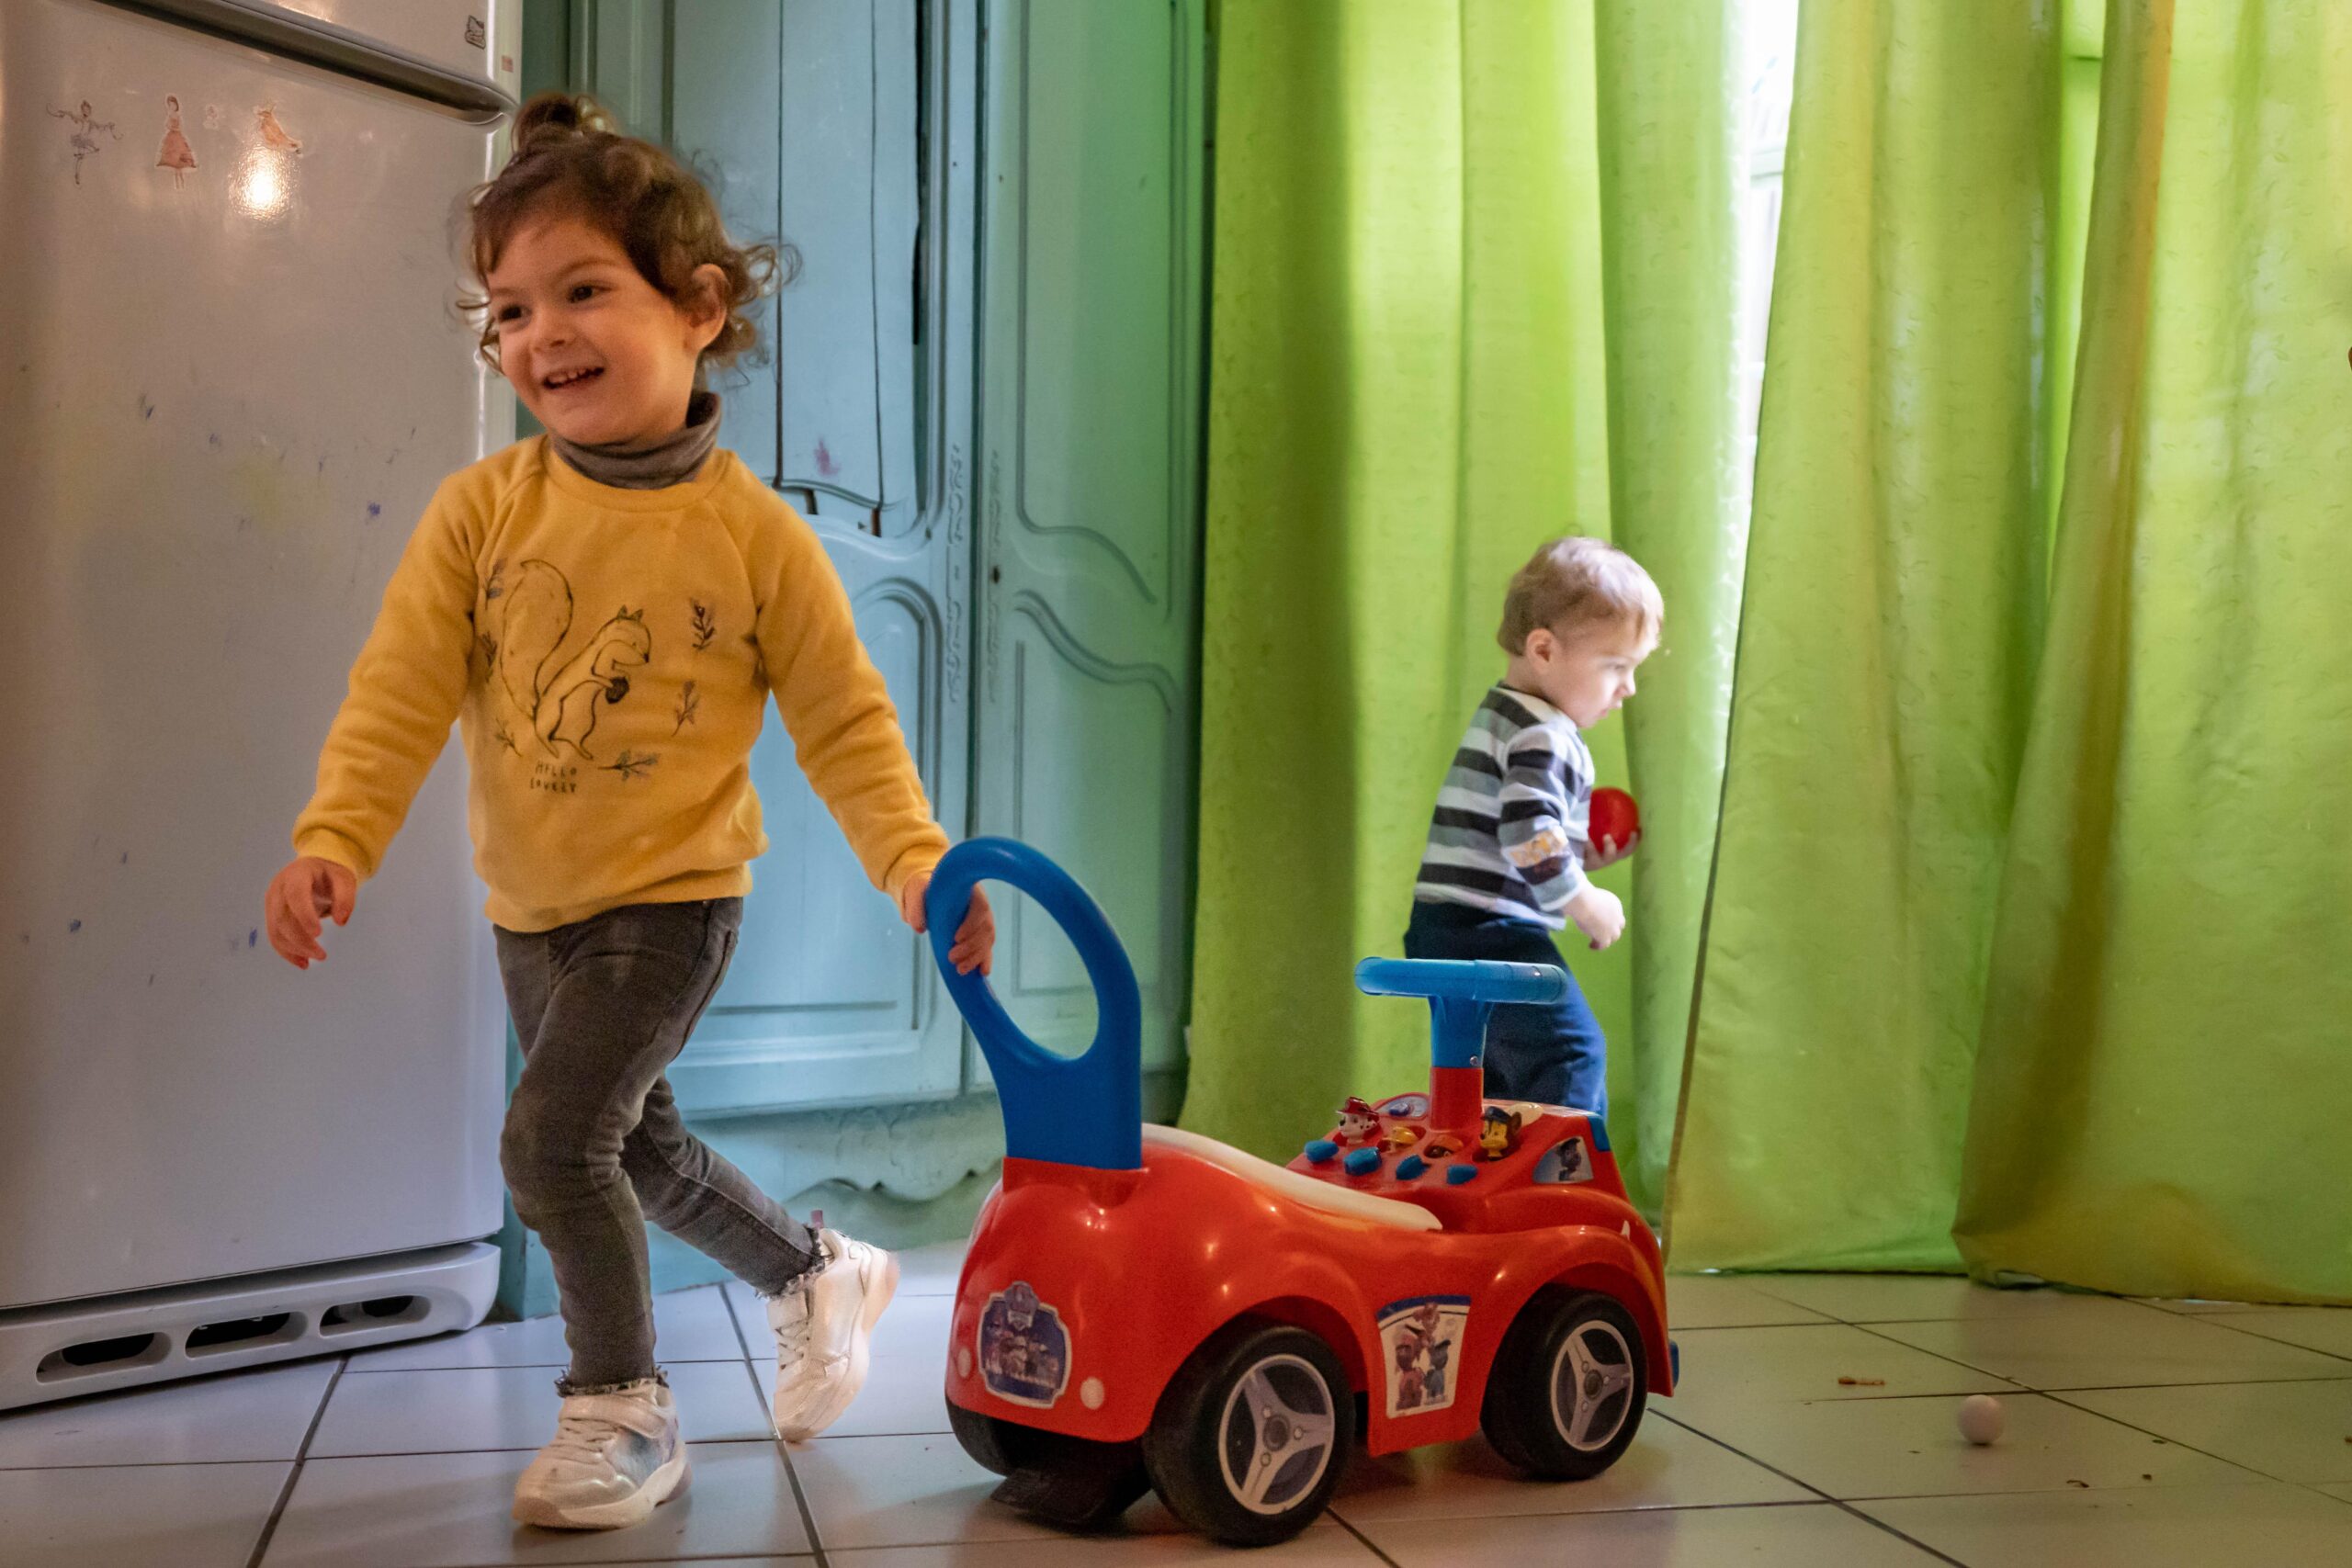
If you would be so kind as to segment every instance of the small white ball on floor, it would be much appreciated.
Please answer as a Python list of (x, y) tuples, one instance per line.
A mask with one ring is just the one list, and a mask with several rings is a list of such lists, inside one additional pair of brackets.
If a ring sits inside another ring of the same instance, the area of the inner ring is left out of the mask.
[(1969, 1397), (1960, 1407), (1957, 1417), (1960, 1432), (1969, 1443), (1978, 1446), (1988, 1446), (1999, 1439), (2005, 1426), (2005, 1411), (1999, 1400), (1986, 1393)]

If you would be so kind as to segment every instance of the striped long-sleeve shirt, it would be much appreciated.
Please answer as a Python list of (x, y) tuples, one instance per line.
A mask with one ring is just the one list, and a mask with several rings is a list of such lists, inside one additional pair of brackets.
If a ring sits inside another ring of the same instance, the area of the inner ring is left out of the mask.
[(1499, 684), (1487, 692), (1455, 754), (1439, 795), (1415, 891), (1416, 900), (1454, 903), (1558, 929), (1566, 925), (1566, 906), (1587, 885), (1583, 868), (1594, 767), (1589, 750), (1568, 716), (1540, 698)]

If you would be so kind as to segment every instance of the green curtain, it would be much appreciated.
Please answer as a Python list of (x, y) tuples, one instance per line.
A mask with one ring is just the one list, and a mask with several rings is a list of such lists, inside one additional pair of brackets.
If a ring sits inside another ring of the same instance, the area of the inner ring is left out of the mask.
[[(1397, 953), (1434, 792), (1478, 693), (1501, 671), (1493, 633), (1507, 577), (1542, 538), (1567, 531), (1611, 535), (1612, 478), (1628, 487), (1645, 550), (1671, 537), (1670, 514), (1708, 551), (1724, 535), (1709, 484), (1677, 466), (1716, 463), (1727, 439), (1675, 428), (1670, 408), (1686, 388), (1726, 386), (1729, 364), (1693, 375), (1679, 357), (1729, 351), (1729, 223), (1665, 225), (1603, 255), (1604, 182), (1622, 209), (1630, 180), (1683, 179), (1656, 202), (1728, 201), (1728, 164), (1711, 150), (1731, 109), (1718, 78), (1622, 22), (1605, 35), (1612, 60), (1671, 62), (1638, 107), (1665, 148), (1629, 130), (1597, 136), (1595, 19), (1589, 0), (1227, 1), (1220, 12), (1197, 931), (1187, 1125), (1275, 1157), (1327, 1126), (1344, 1094), (1385, 1092), (1426, 1079), (1428, 1019), (1412, 1004), (1357, 997), (1350, 973), (1362, 955)], [(1634, 1022), (1635, 962), (1650, 924), (1696, 918), (1690, 856), (1703, 856), (1714, 781), (1661, 740), (1649, 746), (1664, 786), (1631, 780), (1656, 830), (1640, 856), (1601, 878), (1623, 894), (1648, 862), (1678, 866), (1674, 888), (1634, 894), (1634, 937), (1607, 954), (1569, 957), (1612, 1042), (1612, 1095), (1643, 1105), (1679, 1077), (1679, 1039), (1645, 1055)], [(1655, 558), (1668, 596), (1668, 685), (1703, 690), (1707, 637), (1679, 641), (1676, 597), (1720, 565), (1675, 570)], [(1682, 268), (1679, 282), (1636, 279), (1623, 335), (1608, 299), (1644, 265)], [(1626, 783), (1622, 734), (1614, 721), (1593, 737), (1603, 780)], [(1610, 453), (1612, 413), (1658, 446), (1621, 466)], [(1632, 344), (1658, 363), (1613, 376), (1603, 356)], [(1724, 296), (1693, 324), (1675, 313), (1708, 288)], [(1620, 1148), (1663, 1163), (1629, 1118)], [(1668, 707), (1676, 698), (1644, 693), (1635, 709)]]
[(2352, 386), (2344, 361), (2352, 329), (2352, 14), (2335, 0), (2118, 0), (2109, 16), (2078, 379), (2051, 619), (2002, 893), (1956, 1231), (1969, 1267), (2137, 1293), (2352, 1301), (2352, 1082), (2345, 1051), (2352, 1004), (2352, 532), (2344, 524), (2352, 487)]
[(1610, 467), (1616, 540), (1656, 578), (1668, 612), (1663, 644), (1639, 673), (1640, 693), (1623, 711), (1630, 775), (1643, 807), (1645, 833), (1630, 909), (1631, 1009), (1626, 1029), (1611, 1031), (1612, 1125), (1619, 1158), (1637, 1203), (1655, 1214), (1664, 1192), (1681, 1084), (1698, 947), (1719, 802), (1747, 526), (1747, 480), (1736, 377), (1740, 165), (1735, 118), (1743, 96), (1736, 37), (1720, 5), (1602, 5), (1595, 17), (1608, 350)]
[(1913, 0), (1808, 0), (1803, 12), (1721, 820), (1667, 1217), (1676, 1268), (1957, 1268), (1950, 1233), (2003, 844), (2026, 732), (2043, 584), (2042, 314), (2059, 161), (2057, 38), (2046, 8)]
[(1221, 16), (1200, 876), (1189, 1124), (1279, 1157), (1327, 1121), (1339, 1096), (1416, 1082), (1425, 1063), (1422, 1017), (1352, 993), (1352, 961), (1396, 947), (1431, 793), (1470, 701), (1500, 664), (1489, 639), (1499, 582), (1534, 540), (1568, 528), (1615, 535), (1666, 588), (1668, 637), (1600, 766), (1642, 795), (1651, 837), (1632, 865), (1634, 934), (1611, 955), (1569, 953), (1610, 1032), (1619, 1148), (1639, 1200), (1661, 1195), (1677, 1268), (1969, 1269), (2140, 1292), (2352, 1301), (2352, 1081), (2337, 1062), (2352, 1004), (2352, 540), (2328, 505), (2351, 491), (2352, 326), (2352, 12), (2320, 0), (2067, 0), (2056, 6), (1961, 6), (1936, 0), (1806, 0), (1750, 535), (1740, 537), (1732, 407), (1731, 51), (1720, 7), (1489, 0), (1227, 0)]

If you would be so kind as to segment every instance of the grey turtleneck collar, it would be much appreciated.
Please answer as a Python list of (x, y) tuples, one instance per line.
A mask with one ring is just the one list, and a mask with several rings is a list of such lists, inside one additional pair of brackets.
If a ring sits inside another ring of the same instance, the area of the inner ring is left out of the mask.
[(594, 481), (619, 488), (651, 491), (692, 480), (714, 449), (719, 427), (721, 399), (712, 391), (697, 389), (690, 397), (685, 425), (649, 446), (586, 445), (575, 444), (550, 431), (549, 441), (560, 455), (576, 469)]

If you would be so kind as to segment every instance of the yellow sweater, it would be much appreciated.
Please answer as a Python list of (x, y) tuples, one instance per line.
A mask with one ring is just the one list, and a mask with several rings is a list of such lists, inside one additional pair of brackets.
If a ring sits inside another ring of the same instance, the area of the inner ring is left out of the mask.
[(740, 896), (751, 886), (747, 863), (768, 847), (748, 763), (773, 689), (802, 767), (875, 885), (894, 897), (908, 879), (933, 867), (945, 850), (882, 681), (856, 637), (847, 596), (814, 531), (729, 452), (717, 451), (693, 481), (650, 491), (603, 486), (555, 457), (543, 436), (517, 444), (447, 479), (407, 546), (322, 752), (317, 790), (294, 829), (294, 849), (372, 875), (457, 719), (469, 762), (469, 821), (492, 920), (518, 932), (548, 930), (621, 905)]

